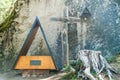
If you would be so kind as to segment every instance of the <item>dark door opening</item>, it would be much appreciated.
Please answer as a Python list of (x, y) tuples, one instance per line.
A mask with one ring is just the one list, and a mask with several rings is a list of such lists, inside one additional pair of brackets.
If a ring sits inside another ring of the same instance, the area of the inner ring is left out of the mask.
[(76, 53), (76, 49), (78, 45), (78, 41), (77, 32), (77, 23), (69, 23), (68, 26), (68, 36), (69, 50), (69, 58), (70, 60), (74, 60), (75, 58)]

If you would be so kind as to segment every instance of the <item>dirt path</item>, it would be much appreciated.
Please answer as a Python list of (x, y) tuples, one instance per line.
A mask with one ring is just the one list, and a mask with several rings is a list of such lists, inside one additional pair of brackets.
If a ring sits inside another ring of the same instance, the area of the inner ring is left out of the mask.
[(0, 76), (0, 80), (59, 80), (62, 76), (68, 74), (66, 73), (58, 73), (46, 78), (42, 79), (39, 77), (34, 77), (24, 78), (20, 75), (16, 75), (16, 73), (14, 72), (7, 72), (2, 74), (1, 72)]
[(47, 78), (43, 79), (40, 80), (58, 80), (63, 76), (67, 74), (68, 73), (60, 73), (56, 74)]

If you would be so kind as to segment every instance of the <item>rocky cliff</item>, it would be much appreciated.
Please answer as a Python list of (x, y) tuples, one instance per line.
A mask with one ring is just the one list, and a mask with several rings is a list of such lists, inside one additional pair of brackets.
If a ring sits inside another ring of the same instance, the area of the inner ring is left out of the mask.
[[(2, 69), (7, 70), (12, 67), (13, 62), (20, 51), (28, 33), (34, 21), (36, 16), (38, 16), (47, 38), (49, 44), (52, 49), (52, 50), (56, 55), (60, 52), (61, 54), (62, 50), (60, 48), (61, 39), (61, 35), (62, 29), (65, 25), (64, 26), (64, 22), (60, 22), (52, 21), (51, 18), (54, 17), (64, 17), (64, 13), (65, 7), (68, 7), (71, 11), (71, 13), (78, 13), (77, 17), (80, 18), (82, 13), (85, 8), (86, 7), (87, 7), (91, 15), (91, 19), (90, 20), (87, 24), (87, 26), (83, 26), (81, 21), (76, 23), (80, 24), (76, 27), (73, 27), (77, 25), (72, 24), (73, 26), (69, 23), (68, 22), (68, 26), (71, 26), (68, 30), (69, 33), (67, 33), (69, 38), (68, 37), (69, 46), (71, 51), (69, 53), (74, 54), (78, 51), (73, 48), (79, 47), (78, 49), (84, 49), (101, 50), (104, 56), (109, 57), (107, 56), (116, 55), (120, 50), (120, 30), (119, 32), (120, 26), (120, 12), (119, 5), (117, 1), (105, 0), (75, 0), (77, 1), (71, 0), (18, 0), (16, 4), (17, 4), (17, 7), (12, 11), (15, 12), (10, 15), (14, 17), (9, 17), (0, 27), (1, 32), (0, 33), (0, 61), (0, 65), (4, 67), (0, 69)], [(47, 48), (41, 33), (40, 30), (39, 30), (31, 46), (29, 52), (28, 50), (28, 55), (34, 55), (47, 54)], [(84, 47), (82, 48), (81, 47), (84, 43)], [(83, 32), (85, 29), (85, 33)], [(5, 22), (10, 22), (8, 23)], [(76, 38), (74, 39), (71, 38)]]

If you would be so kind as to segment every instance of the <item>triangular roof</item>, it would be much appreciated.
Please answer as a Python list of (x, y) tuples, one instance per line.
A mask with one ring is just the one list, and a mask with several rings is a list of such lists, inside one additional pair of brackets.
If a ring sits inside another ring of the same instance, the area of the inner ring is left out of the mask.
[(82, 11), (81, 17), (88, 17), (88, 19), (91, 15), (91, 14), (87, 7), (85, 9), (84, 7), (83, 13)]
[(14, 68), (17, 63), (17, 61), (18, 61), (20, 56), (25, 56), (27, 53), (30, 47), (37, 32), (39, 27), (40, 27), (41, 32), (45, 41), (49, 51), (50, 55), (51, 56), (53, 61), (56, 68), (57, 69), (58, 69), (56, 63), (55, 65), (55, 61), (53, 57), (53, 54), (49, 45), (46, 37), (43, 29), (41, 25), (38, 17), (37, 16), (34, 22), (30, 31), (29, 32), (25, 41), (19, 54), (18, 55), (14, 64), (13, 67)]

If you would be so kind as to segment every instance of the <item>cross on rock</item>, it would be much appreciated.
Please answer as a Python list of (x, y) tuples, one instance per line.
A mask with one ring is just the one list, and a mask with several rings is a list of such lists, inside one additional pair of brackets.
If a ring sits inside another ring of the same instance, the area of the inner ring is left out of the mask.
[(60, 21), (65, 23), (69, 22), (68, 23), (80, 22), (82, 20), (80, 18), (70, 17), (60, 17), (58, 18), (55, 17), (51, 18), (51, 20), (56, 21)]
[(75, 23), (79, 22), (80, 24), (81, 19), (78, 17), (72, 17), (74, 16), (70, 17), (68, 8), (66, 8), (65, 12), (65, 16), (63, 17), (57, 17), (59, 18), (55, 17), (50, 18), (52, 19), (50, 20), (55, 21), (63, 22), (64, 24), (64, 26), (62, 30), (61, 29), (62, 33), (62, 36), (61, 34), (62, 40), (62, 55), (63, 59), (61, 60), (63, 60), (63, 64), (65, 64), (69, 65), (69, 49), (68, 36), (68, 23), (71, 23), (69, 24), (74, 23)]

